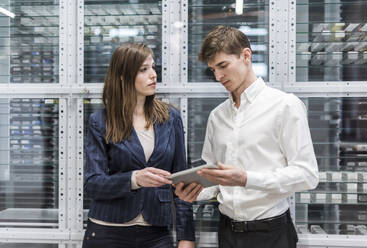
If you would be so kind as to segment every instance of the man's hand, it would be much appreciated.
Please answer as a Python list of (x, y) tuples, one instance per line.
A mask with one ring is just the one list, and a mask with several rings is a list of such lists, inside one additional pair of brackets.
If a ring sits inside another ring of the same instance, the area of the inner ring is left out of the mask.
[(195, 247), (195, 243), (194, 241), (180, 240), (178, 243), (178, 248), (193, 248)]
[(148, 167), (146, 168), (141, 170), (137, 170), (135, 175), (137, 184), (142, 187), (158, 187), (162, 186), (166, 184), (172, 184), (171, 180), (167, 179), (167, 177), (171, 175), (171, 173), (167, 171), (160, 169), (152, 167)]
[(175, 193), (179, 198), (180, 199), (187, 202), (191, 202), (191, 203), (195, 201), (202, 190), (203, 188), (201, 184), (193, 183), (191, 183), (185, 187), (183, 182), (181, 182), (175, 186)]
[(218, 168), (220, 169), (202, 169), (198, 171), (198, 174), (212, 182), (217, 183), (224, 186), (245, 186), (247, 182), (247, 174), (245, 170), (237, 166), (225, 165), (219, 162), (218, 163)]

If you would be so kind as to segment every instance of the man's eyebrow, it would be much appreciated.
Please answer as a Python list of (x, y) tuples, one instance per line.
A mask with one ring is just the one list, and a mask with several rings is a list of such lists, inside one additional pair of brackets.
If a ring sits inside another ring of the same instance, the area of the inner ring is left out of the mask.
[[(227, 62), (228, 61), (222, 61), (220, 62), (213, 66), (216, 66), (214, 67), (220, 66)], [(209, 66), (207, 67), (211, 70), (213, 70), (215, 69)]]
[(222, 61), (218, 63), (214, 66), (220, 66), (224, 63), (226, 63), (226, 61)]

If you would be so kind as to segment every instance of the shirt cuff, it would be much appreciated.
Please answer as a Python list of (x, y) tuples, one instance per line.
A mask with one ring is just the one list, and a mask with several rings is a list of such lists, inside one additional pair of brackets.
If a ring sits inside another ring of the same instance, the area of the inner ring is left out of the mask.
[(264, 183), (264, 176), (260, 173), (255, 172), (251, 171), (246, 171), (247, 175), (247, 181), (245, 187), (248, 188), (252, 188), (262, 186)]
[(212, 186), (207, 188), (204, 188), (200, 193), (197, 199), (197, 201), (209, 200), (216, 196), (216, 195), (219, 191), (219, 187), (217, 184), (216, 186)]
[(131, 177), (131, 190), (135, 190), (141, 188), (137, 183), (136, 176), (136, 171), (133, 171)]

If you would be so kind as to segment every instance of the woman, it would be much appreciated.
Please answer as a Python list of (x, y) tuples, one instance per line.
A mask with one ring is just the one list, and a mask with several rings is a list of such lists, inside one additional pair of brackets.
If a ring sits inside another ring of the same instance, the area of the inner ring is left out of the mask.
[[(89, 121), (86, 146), (85, 181), (85, 193), (92, 201), (88, 215), (89, 219), (83, 243), (83, 248), (105, 247), (112, 248), (122, 247), (163, 248), (173, 247), (168, 227), (172, 222), (171, 202), (172, 196), (171, 182), (167, 177), (173, 173), (187, 168), (185, 156), (184, 139), (182, 121), (178, 111), (155, 98), (155, 90), (157, 78), (152, 50), (143, 44), (136, 44), (130, 43), (117, 48), (112, 56), (105, 80), (103, 95), (104, 109), (91, 115)], [(194, 248), (194, 228), (191, 205), (173, 196), (176, 210), (176, 223), (178, 244), (179, 248)]]

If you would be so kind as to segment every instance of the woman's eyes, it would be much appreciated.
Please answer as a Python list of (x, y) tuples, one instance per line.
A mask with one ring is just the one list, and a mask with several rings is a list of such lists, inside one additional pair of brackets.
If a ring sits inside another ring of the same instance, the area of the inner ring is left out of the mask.
[[(150, 68), (148, 67), (142, 67), (139, 71), (143, 73), (144, 72), (145, 72)], [(154, 70), (155, 70), (155, 66), (154, 64), (151, 68)]]

